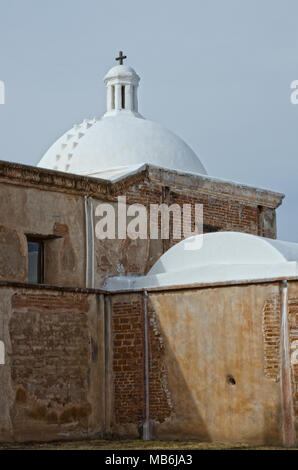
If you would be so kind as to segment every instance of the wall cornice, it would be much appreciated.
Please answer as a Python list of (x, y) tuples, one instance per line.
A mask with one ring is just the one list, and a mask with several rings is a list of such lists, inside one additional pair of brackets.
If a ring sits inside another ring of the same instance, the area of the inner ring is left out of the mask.
[(282, 203), (284, 195), (280, 193), (214, 178), (207, 176), (181, 172), (155, 167), (148, 165), (139, 172), (132, 175), (124, 176), (121, 180), (114, 183), (98, 178), (77, 175), (16, 163), (0, 161), (0, 182), (47, 190), (100, 198), (103, 197), (108, 199), (124, 193), (129, 188), (147, 181), (163, 186), (168, 186), (170, 190), (189, 194), (197, 197), (201, 194), (221, 199), (242, 201), (247, 204), (254, 205), (259, 205), (275, 209)]

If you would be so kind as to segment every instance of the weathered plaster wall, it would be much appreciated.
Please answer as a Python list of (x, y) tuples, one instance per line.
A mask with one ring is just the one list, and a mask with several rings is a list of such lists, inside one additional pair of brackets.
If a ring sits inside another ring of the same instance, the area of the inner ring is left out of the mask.
[(274, 209), (262, 206), (259, 206), (259, 231), (258, 235), (270, 238), (276, 238), (276, 212)]
[[(150, 240), (143, 240), (139, 239), (133, 240), (128, 237), (124, 239), (119, 239), (117, 230), (118, 226), (118, 211), (117, 204), (113, 200), (109, 201), (115, 212), (116, 238), (100, 240), (95, 235), (94, 239), (95, 249), (95, 257), (94, 261), (95, 267), (95, 286), (102, 286), (107, 278), (110, 276), (133, 274), (134, 275), (143, 274), (146, 272), (149, 253)], [(101, 204), (107, 202), (102, 200), (94, 199), (94, 228), (100, 220), (102, 218), (95, 215), (96, 207)]]
[(0, 366), (0, 440), (14, 440), (18, 441), (84, 438), (94, 435), (102, 435), (104, 431), (105, 401), (105, 366), (104, 315), (103, 302), (100, 295), (50, 290), (43, 290), (24, 288), (2, 288), (0, 298), (0, 338), (4, 341), (6, 352), (5, 365)]
[[(211, 441), (244, 442), (260, 445), (278, 445), (283, 443), (282, 399), (280, 381), (280, 286), (278, 282), (259, 284), (218, 287), (149, 293), (148, 317), (149, 327), (149, 373), (150, 415), (152, 436), (159, 439), (197, 439)], [(142, 293), (113, 295), (114, 351), (114, 394), (115, 400), (114, 433), (128, 436), (142, 434), (141, 421), (145, 416), (145, 381), (144, 368), (145, 354), (140, 342), (144, 343), (144, 299)], [(293, 382), (297, 374), (293, 368)], [(138, 352), (138, 363), (134, 355)]]
[[(147, 310), (144, 292), (106, 294), (83, 290), (29, 287), (4, 284), (0, 287), (0, 339), (5, 345), (5, 364), (0, 366), (0, 440), (42, 440), (83, 438), (94, 436), (142, 437), (146, 414), (145, 333), (146, 310), (148, 314), (149, 405), (152, 439), (196, 439), (210, 441), (245, 442), (258, 445), (278, 445), (283, 443), (283, 416), (282, 411), (280, 335), (281, 305), (280, 282), (258, 284), (186, 289), (149, 293)], [(291, 378), (293, 405), (297, 425), (297, 315), (298, 282), (289, 282), (289, 336), (291, 351)]]
[[(202, 204), (204, 217), (204, 231), (238, 231), (272, 238), (276, 238), (275, 209), (260, 207), (255, 201), (247, 202), (235, 200), (223, 196), (200, 194), (200, 188), (193, 188), (186, 185), (178, 185), (174, 181), (170, 188), (166, 187), (155, 178), (147, 178), (121, 192), (121, 187), (117, 192), (117, 196), (126, 196), (127, 205), (132, 204), (140, 204), (146, 206), (149, 215), (150, 204), (160, 204), (165, 203), (169, 205), (177, 204), (182, 208), (184, 204), (189, 204), (191, 208), (191, 229), (195, 230), (195, 204)], [(100, 287), (108, 276), (146, 274), (165, 251), (183, 239), (183, 233), (180, 239), (173, 239), (173, 220), (170, 216), (170, 239), (164, 239), (150, 240), (149, 231), (149, 216), (148, 219), (148, 240), (134, 240), (127, 238), (123, 240), (119, 239), (111, 240), (95, 240), (95, 284)], [(115, 197), (110, 200), (115, 210), (116, 228), (118, 225), (118, 216), (117, 207), (114, 201)], [(100, 201), (94, 200), (94, 213)], [(99, 219), (95, 215), (95, 225)], [(161, 222), (159, 217), (159, 230)]]
[[(274, 238), (276, 236), (275, 209), (281, 202), (282, 195), (218, 180), (214, 180), (198, 175), (183, 175), (173, 171), (148, 167), (147, 169), (113, 184), (99, 179), (84, 177), (0, 161), (0, 280), (27, 281), (27, 253), (26, 234), (49, 237), (45, 242), (45, 283), (62, 286), (86, 286), (86, 234), (84, 197), (93, 198), (94, 212), (99, 202), (109, 202), (115, 204), (118, 196), (127, 196), (127, 204), (140, 203), (148, 208), (150, 204), (190, 204), (192, 208), (192, 226), (194, 230), (194, 204), (203, 204), (205, 231), (240, 231)], [(171, 226), (169, 240), (133, 240), (129, 238), (112, 240), (99, 240), (94, 236), (94, 286), (101, 287), (107, 277), (122, 274), (145, 274), (162, 254), (180, 240), (173, 240), (173, 230)], [(94, 227), (98, 219), (94, 216)]]
[(77, 196), (6, 184), (0, 184), (0, 257), (1, 261), (0, 280), (27, 281), (27, 243), (26, 234), (48, 237), (58, 237), (45, 240), (45, 283), (68, 286), (84, 286), (85, 278), (85, 224), (83, 199)]
[[(174, 437), (182, 428), (184, 437), (212, 440), (250, 442), (262, 444), (281, 442), (280, 389), (279, 382), (267, 379), (264, 369), (264, 341), (262, 327), (263, 308), (267, 298), (278, 293), (278, 285), (271, 284), (217, 288), (151, 295), (151, 301), (159, 321), (160, 329), (165, 342), (169, 389), (174, 406), (174, 410), (170, 418), (163, 423), (155, 425), (155, 433), (158, 438)], [(233, 377), (236, 384), (229, 383), (229, 376)]]

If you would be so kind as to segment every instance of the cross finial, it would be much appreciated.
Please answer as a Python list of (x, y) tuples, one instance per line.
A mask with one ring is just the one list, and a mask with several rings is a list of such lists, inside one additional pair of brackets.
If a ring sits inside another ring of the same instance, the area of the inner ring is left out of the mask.
[(116, 61), (119, 61), (120, 65), (123, 65), (123, 60), (127, 58), (128, 57), (123, 55), (123, 51), (119, 51), (119, 57), (115, 58)]

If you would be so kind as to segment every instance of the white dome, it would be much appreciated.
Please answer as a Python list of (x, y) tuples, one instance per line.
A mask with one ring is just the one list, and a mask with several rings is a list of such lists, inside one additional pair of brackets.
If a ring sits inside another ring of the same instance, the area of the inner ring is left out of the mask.
[(124, 276), (112, 277), (107, 280), (104, 287), (111, 290), (148, 289), (163, 286), (183, 286), (199, 284), (209, 284), (266, 279), (285, 278), (298, 275), (298, 243), (287, 242), (265, 238), (249, 234), (236, 232), (219, 232), (193, 236), (183, 240), (172, 247), (160, 257), (146, 276)]
[(156, 123), (128, 114), (123, 111), (113, 116), (91, 121), (86, 121), (76, 126), (66, 133), (51, 147), (40, 161), (38, 166), (79, 174), (92, 174), (98, 171), (126, 165), (132, 165), (144, 163), (153, 164), (160, 167), (197, 173), (206, 174), (206, 171), (197, 156), (184, 141), (168, 130)]
[(223, 265), (227, 266), (236, 265), (265, 265), (280, 264), (290, 262), (298, 262), (298, 243), (289, 242), (266, 238), (249, 234), (237, 232), (215, 232), (202, 235), (197, 235), (181, 241), (165, 252), (149, 271), (148, 276), (156, 274), (174, 272), (182, 270), (189, 270), (193, 268), (201, 268), (212, 265)]
[(206, 174), (206, 170), (192, 149), (179, 137), (157, 123), (144, 119), (138, 112), (137, 89), (140, 78), (130, 66), (124, 65), (117, 65), (108, 72), (104, 79), (107, 89), (107, 111), (103, 117), (98, 119), (86, 120), (81, 125), (76, 125), (54, 143), (39, 162), (37, 166), (72, 173), (86, 175), (95, 174), (108, 169), (144, 164), (151, 164), (165, 168), (195, 173)]
[(140, 79), (133, 68), (127, 65), (117, 65), (112, 68), (109, 71), (106, 75), (104, 79), (105, 82), (111, 79), (118, 78), (135, 78), (138, 80)]

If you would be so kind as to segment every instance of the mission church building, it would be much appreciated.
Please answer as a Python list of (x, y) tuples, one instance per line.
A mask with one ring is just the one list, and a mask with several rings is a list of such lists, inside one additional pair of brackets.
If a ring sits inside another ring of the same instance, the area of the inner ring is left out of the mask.
[[(133, 68), (123, 63), (125, 56), (120, 52), (117, 64), (104, 77), (107, 93), (107, 112), (100, 118), (89, 119), (72, 127), (49, 148), (36, 167), (0, 161), (0, 340), (5, 352), (0, 369), (0, 441), (16, 441), (74, 439), (117, 436), (150, 439), (179, 439), (295, 445), (298, 422), (298, 244), (276, 241), (276, 209), (282, 202), (283, 194), (216, 178), (208, 175), (201, 161), (189, 146), (175, 134), (142, 116), (138, 109), (138, 89), (140, 78)], [(195, 235), (194, 240), (204, 239), (202, 249), (194, 251), (185, 249), (186, 240), (175, 240), (172, 219), (169, 239), (137, 238), (98, 239), (95, 234), (97, 206), (108, 203), (117, 209), (118, 197), (125, 197), (127, 205), (175, 204), (191, 206), (191, 227), (195, 228), (195, 204), (203, 205), (203, 235)]]

